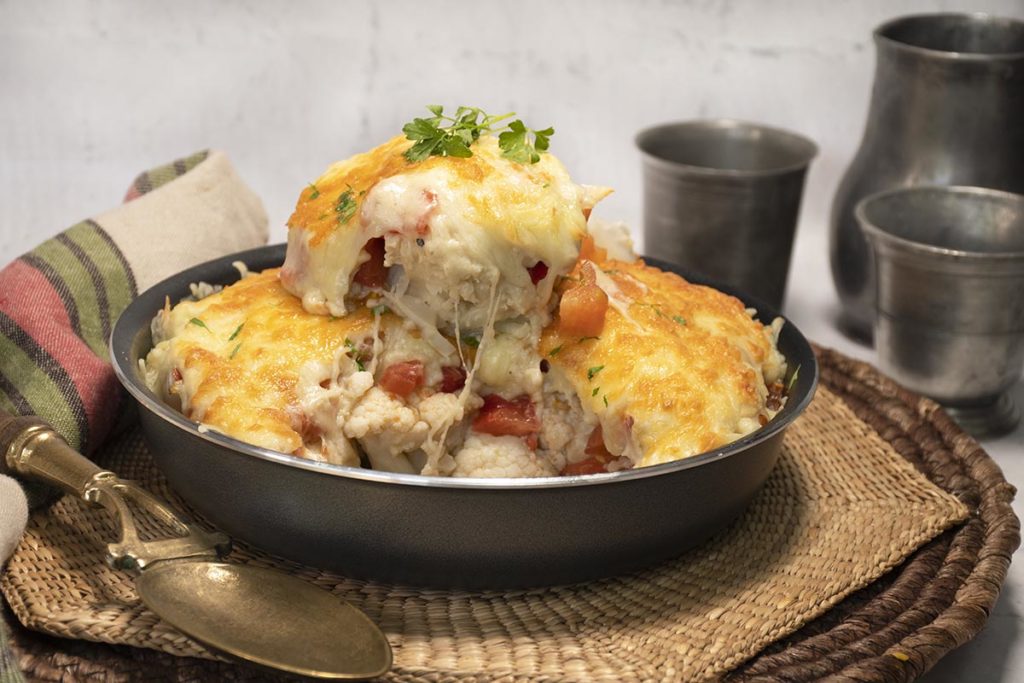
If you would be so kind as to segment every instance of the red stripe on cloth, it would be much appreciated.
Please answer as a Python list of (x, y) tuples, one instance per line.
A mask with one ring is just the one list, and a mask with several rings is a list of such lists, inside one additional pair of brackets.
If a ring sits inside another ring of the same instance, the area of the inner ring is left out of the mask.
[(127, 203), (143, 195), (138, 188), (134, 185), (132, 185), (127, 192), (123, 200), (124, 203)]
[(90, 442), (93, 447), (102, 443), (117, 412), (112, 409), (119, 401), (119, 386), (110, 364), (95, 355), (83, 340), (75, 334), (60, 296), (48, 281), (40, 272), (20, 261), (14, 261), (0, 272), (0, 307), (20, 328), (65, 369), (81, 399), (88, 417)]

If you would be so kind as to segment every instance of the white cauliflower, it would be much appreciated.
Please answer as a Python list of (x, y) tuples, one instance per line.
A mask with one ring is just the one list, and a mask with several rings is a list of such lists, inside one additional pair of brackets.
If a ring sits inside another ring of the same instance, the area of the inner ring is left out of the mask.
[(374, 469), (410, 473), (417, 473), (404, 454), (420, 447), (426, 438), (430, 428), (426, 421), (420, 420), (416, 412), (378, 387), (372, 387), (353, 408), (344, 425), (344, 435), (359, 440)]
[(542, 412), (541, 431), (539, 435), (540, 453), (550, 461), (553, 467), (560, 471), (568, 464), (586, 459), (585, 448), (597, 421), (596, 416), (584, 412), (577, 396), (556, 392), (545, 392)]
[(462, 420), (464, 416), (464, 410), (457, 394), (451, 393), (435, 393), (419, 402), (418, 406), (419, 418), (427, 423), (431, 434), (438, 432), (446, 426), (454, 424)]
[(454, 456), (455, 468), (451, 476), (460, 477), (505, 477), (518, 478), (556, 475), (557, 473), (552, 465), (529, 450), (521, 438), (510, 436), (493, 436), (471, 432), (460, 450)]

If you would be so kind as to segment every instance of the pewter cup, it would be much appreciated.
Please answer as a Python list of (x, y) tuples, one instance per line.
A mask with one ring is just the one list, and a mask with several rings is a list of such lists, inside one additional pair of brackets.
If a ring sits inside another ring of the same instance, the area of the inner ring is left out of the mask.
[(901, 17), (882, 24), (873, 32), (877, 57), (873, 91), (862, 142), (835, 195), (831, 217), (830, 258), (833, 279), (842, 305), (841, 328), (853, 336), (869, 342), (874, 318), (874, 272), (869, 250), (853, 213), (858, 200), (881, 190), (920, 185), (974, 185), (1022, 193), (1024, 189), (1024, 22), (982, 14), (927, 14)]
[(1014, 429), (1020, 418), (1006, 391), (1018, 381), (1024, 362), (1024, 195), (982, 188), (926, 186), (878, 192), (859, 202), (854, 212), (875, 255), (877, 307), (874, 329), (880, 367), (908, 388), (940, 401), (965, 429), (979, 436), (994, 435)]
[(725, 282), (780, 308), (783, 302), (792, 247), (806, 172), (818, 149), (813, 142), (794, 133), (750, 123), (723, 119), (663, 124), (640, 132), (635, 140), (643, 155), (645, 252)]

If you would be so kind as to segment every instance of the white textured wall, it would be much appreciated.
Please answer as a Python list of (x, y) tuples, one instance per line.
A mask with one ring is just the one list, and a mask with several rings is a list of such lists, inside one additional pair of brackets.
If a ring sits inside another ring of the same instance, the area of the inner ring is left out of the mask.
[(639, 159), (632, 142), (636, 130), (655, 122), (701, 116), (734, 116), (790, 128), (816, 139), (822, 149), (810, 172), (798, 249), (824, 252), (825, 219), (838, 176), (854, 152), (863, 126), (873, 67), (872, 27), (888, 17), (911, 12), (960, 9), (1024, 16), (1022, 0), (963, 1), (927, 0), (704, 2), (601, 1), (281, 2), (105, 2), (0, 0), (0, 262), (10, 259), (50, 233), (116, 202), (137, 171), (207, 146), (224, 148), (265, 202), (278, 240), (299, 190), (332, 161), (383, 141), (428, 103), (472, 104), (495, 110), (517, 110), (530, 124), (556, 126), (552, 147), (579, 180), (614, 186), (618, 191), (601, 209), (603, 216), (626, 219), (640, 229)]

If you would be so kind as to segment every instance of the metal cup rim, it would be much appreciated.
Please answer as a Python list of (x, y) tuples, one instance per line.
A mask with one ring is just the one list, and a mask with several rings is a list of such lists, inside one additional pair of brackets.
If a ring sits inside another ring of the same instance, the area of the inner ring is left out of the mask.
[(974, 195), (984, 195), (1000, 197), (1024, 204), (1024, 195), (998, 189), (964, 185), (943, 185), (929, 184), (883, 190), (866, 196), (858, 201), (854, 209), (854, 214), (861, 229), (870, 240), (898, 246), (909, 252), (933, 255), (951, 260), (960, 260), (978, 263), (985, 262), (1007, 262), (1015, 260), (1024, 260), (1024, 250), (1001, 252), (985, 252), (942, 247), (896, 235), (872, 223), (866, 216), (866, 207), (873, 202), (893, 196), (922, 192), (939, 192), (947, 194)]
[(1012, 52), (963, 52), (940, 50), (922, 47), (898, 40), (885, 34), (895, 26), (908, 21), (930, 18), (951, 18), (980, 20), (1011, 25), (1020, 25), (1024, 28), (1024, 23), (1011, 17), (1006, 17), (984, 12), (936, 12), (909, 14), (893, 18), (877, 26), (873, 33), (873, 38), (876, 44), (885, 45), (896, 50), (912, 54), (956, 62), (982, 62), (1018, 60), (1024, 58), (1024, 50)]
[[(668, 121), (646, 127), (638, 132), (634, 138), (634, 143), (646, 161), (668, 170), (677, 171), (694, 171), (711, 176), (731, 178), (771, 177), (793, 172), (806, 170), (811, 162), (819, 153), (818, 145), (812, 140), (803, 135), (788, 130), (734, 118), (721, 117)], [(731, 128), (743, 128), (794, 141), (805, 148), (802, 161), (766, 169), (725, 169), (669, 160), (645, 150), (643, 139), (656, 133), (675, 128), (692, 128), (690, 127)]]

